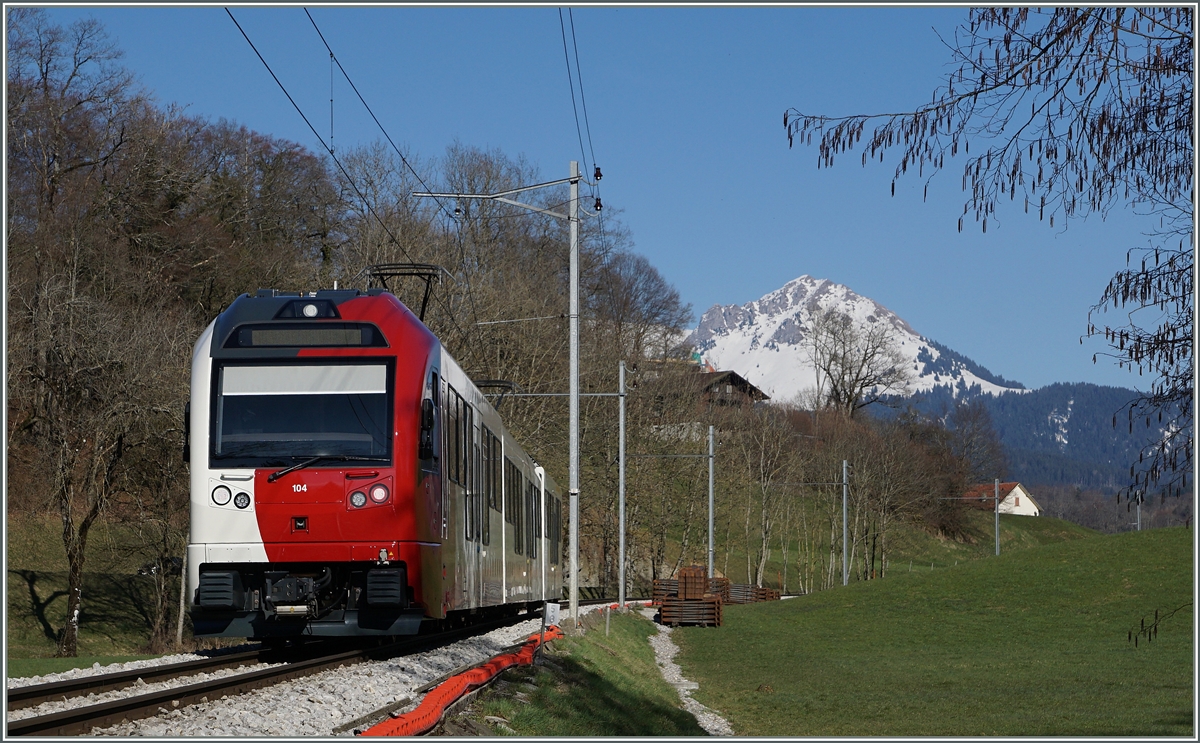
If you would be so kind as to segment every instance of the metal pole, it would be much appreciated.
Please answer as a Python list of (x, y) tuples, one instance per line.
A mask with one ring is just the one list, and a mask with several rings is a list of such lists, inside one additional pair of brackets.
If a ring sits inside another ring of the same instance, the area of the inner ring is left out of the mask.
[(848, 585), (848, 538), (847, 523), (848, 501), (848, 481), (847, 477), (848, 469), (848, 464), (847, 460), (843, 460), (843, 507), (842, 511), (843, 519), (843, 559), (842, 563), (843, 583), (844, 587)]
[(574, 628), (579, 627), (578, 602), (578, 547), (579, 489), (579, 394), (580, 390), (579, 373), (579, 258), (578, 243), (579, 169), (577, 161), (570, 161), (570, 200), (569, 205), (570, 251), (569, 342), (570, 365), (569, 408), (569, 507), (570, 529), (569, 533), (570, 549), (570, 613)]
[(185, 547), (180, 572), (181, 584), (179, 602), (179, 612), (177, 620), (176, 635), (176, 649), (182, 648), (184, 618), (186, 607), (186, 589), (188, 572), (187, 559), (187, 551)]
[(999, 481), (998, 477), (995, 481), (995, 553), (998, 557), (1000, 554), (1000, 534), (999, 511)]
[(708, 483), (709, 487), (708, 492), (708, 577), (711, 581), (714, 576), (714, 426), (710, 424), (708, 434)]
[(1141, 502), (1140, 497), (1136, 505), (1137, 511), (1137, 530), (1141, 532), (1141, 527), (1140, 506)]
[(619, 366), (619, 603), (621, 609), (625, 609), (626, 593), (626, 502), (625, 497), (626, 475), (626, 431), (625, 374), (626, 370), (625, 361), (620, 361)]

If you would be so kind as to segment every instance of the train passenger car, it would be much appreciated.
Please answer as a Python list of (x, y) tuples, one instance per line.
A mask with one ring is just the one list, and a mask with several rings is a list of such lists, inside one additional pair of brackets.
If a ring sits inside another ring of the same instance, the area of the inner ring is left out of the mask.
[(561, 499), (553, 482), (510, 436), (497, 413), (430, 331), (405, 305), (385, 290), (286, 293), (271, 289), (241, 296), (202, 333), (193, 354), (187, 449), (191, 477), (188, 591), (195, 635), (268, 638), (413, 634), (428, 620), (456, 620), (472, 614), (510, 612), (561, 596)]

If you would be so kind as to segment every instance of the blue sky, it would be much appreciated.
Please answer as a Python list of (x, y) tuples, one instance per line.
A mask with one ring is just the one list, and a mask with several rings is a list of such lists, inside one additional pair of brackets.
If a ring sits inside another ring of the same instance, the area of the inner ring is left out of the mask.
[[(1062, 381), (1145, 388), (1149, 382), (1091, 355), (1106, 348), (1100, 340), (1084, 339), (1088, 311), (1148, 226), (1124, 211), (1052, 228), (1015, 208), (1001, 210), (984, 235), (972, 223), (959, 234), (961, 162), (948, 163), (923, 204), (919, 178), (902, 179), (890, 196), (893, 161), (862, 167), (855, 152), (830, 169), (816, 169), (816, 148), (789, 149), (781, 118), (787, 107), (834, 115), (908, 110), (928, 100), (951, 59), (936, 33), (950, 39), (966, 7), (742, 8), (581, 7), (572, 10), (593, 149), (605, 176), (601, 188), (606, 209), (619, 208), (635, 243), (699, 315), (714, 303), (742, 305), (803, 274), (839, 282), (895, 311), (917, 330), (1008, 378), (1036, 387)], [(571, 100), (557, 7), (357, 7), (311, 6), (310, 12), (341, 63), (396, 143), (423, 158), (437, 158), (455, 141), (526, 157), (547, 180), (566, 176), (569, 159), (583, 160)], [(228, 120), (320, 150), (320, 146), (221, 7), (54, 7), (45, 9), (59, 23), (95, 16), (125, 52), (125, 63), (161, 103), (182, 103), (195, 115)], [(329, 135), (330, 59), (302, 6), (230, 7), (236, 18), (323, 137)], [(338, 150), (382, 138), (340, 73), (334, 79), (334, 142)]]

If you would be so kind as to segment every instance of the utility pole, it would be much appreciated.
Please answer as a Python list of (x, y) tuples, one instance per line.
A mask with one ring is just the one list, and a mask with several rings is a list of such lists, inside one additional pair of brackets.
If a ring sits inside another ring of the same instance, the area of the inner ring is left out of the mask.
[(714, 576), (714, 426), (710, 424), (708, 432), (708, 577), (711, 581)]
[(619, 607), (624, 610), (626, 597), (626, 511), (626, 427), (625, 376), (626, 368), (625, 363), (622, 359), (619, 364), (619, 509)]
[(579, 168), (577, 160), (570, 162), (570, 200), (569, 204), (570, 250), (569, 345), (570, 358), (569, 417), (569, 468), (570, 532), (569, 537), (570, 553), (570, 613), (575, 628), (579, 628), (578, 599), (578, 529), (579, 507), (579, 395), (580, 391), (579, 374), (579, 253), (578, 246)]
[(842, 505), (843, 527), (843, 558), (842, 563), (843, 583), (844, 587), (848, 585), (848, 530), (847, 526), (848, 508), (848, 461), (843, 459), (843, 501)]
[[(578, 239), (580, 175), (578, 161), (570, 161), (569, 178), (513, 189), (493, 194), (478, 194), (413, 192), (414, 197), (494, 200), (567, 221), (570, 227), (570, 277), (569, 322), (570, 377), (569, 399), (569, 491), (570, 615), (575, 629), (579, 626), (578, 603), (578, 509), (579, 487), (579, 255)], [(569, 182), (570, 190), (569, 208), (566, 214), (520, 202), (506, 197), (521, 192), (558, 185)]]
[(995, 481), (995, 489), (994, 493), (995, 505), (995, 552), (996, 556), (1000, 556), (1000, 534), (999, 511), (999, 505), (1000, 501), (999, 494), (999, 481), (998, 477)]

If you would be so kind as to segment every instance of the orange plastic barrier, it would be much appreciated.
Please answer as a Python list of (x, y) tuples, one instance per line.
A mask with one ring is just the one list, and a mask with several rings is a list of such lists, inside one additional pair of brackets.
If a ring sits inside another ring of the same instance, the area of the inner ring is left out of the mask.
[[(541, 632), (531, 636), (520, 651), (497, 656), (484, 664), (450, 678), (428, 693), (414, 710), (392, 719), (385, 720), (361, 733), (365, 736), (415, 736), (432, 729), (440, 720), (446, 709), (468, 691), (484, 684), (505, 669), (514, 665), (532, 665), (535, 651), (541, 643)], [(564, 636), (558, 626), (550, 625), (545, 630), (545, 640), (550, 641)]]

